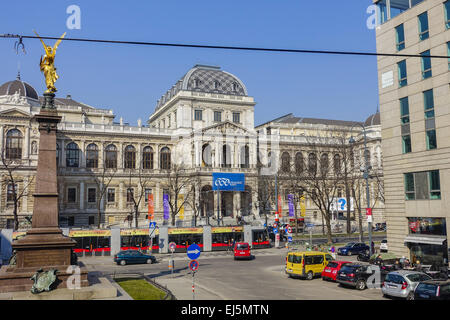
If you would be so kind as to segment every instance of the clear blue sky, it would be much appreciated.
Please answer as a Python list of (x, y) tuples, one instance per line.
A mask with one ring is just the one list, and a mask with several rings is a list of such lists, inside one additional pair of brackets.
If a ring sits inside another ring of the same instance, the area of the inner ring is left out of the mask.
[[(196, 63), (217, 65), (239, 77), (246, 85), (249, 93), (257, 102), (255, 109), (255, 125), (289, 113), (299, 116), (349, 120), (363, 120), (377, 109), (378, 100), (376, 58), (370, 57), (275, 53), (241, 52), (217, 50), (63, 42), (58, 49), (56, 64), (60, 78), (56, 83), (59, 98), (71, 94), (74, 99), (96, 107), (114, 109), (117, 121), (122, 116), (127, 123), (136, 124), (138, 117), (145, 121), (153, 111), (157, 100)], [(376, 51), (375, 31), (366, 28), (367, 15), (366, 11), (372, 0), (318, 1), (295, 0), (277, 1), (270, 0), (186, 1), (177, 0), (157, 1), (130, 0), (126, 1), (59, 0), (55, 1), (10, 1), (3, 4), (0, 13), (0, 33), (31, 34), (34, 28), (43, 36), (58, 36), (67, 31), (67, 37), (236, 46), (291, 48), (295, 49)], [(39, 40), (25, 39), (27, 54), (16, 54), (13, 48), (15, 39), (0, 39), (0, 83), (15, 79), (20, 61), (22, 79), (35, 87), (41, 96), (46, 87), (38, 66), (43, 50)], [(66, 8), (73, 3), (81, 8), (81, 30), (68, 30)]]

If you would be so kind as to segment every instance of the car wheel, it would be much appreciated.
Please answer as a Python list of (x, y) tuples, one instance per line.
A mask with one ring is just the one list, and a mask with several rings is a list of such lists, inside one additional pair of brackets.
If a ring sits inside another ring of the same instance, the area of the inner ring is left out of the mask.
[(314, 275), (312, 271), (309, 271), (307, 274), (307, 280), (312, 280), (314, 276)]
[(147, 259), (146, 262), (148, 264), (152, 264), (153, 262), (153, 260), (151, 259)]
[(410, 292), (406, 298), (406, 300), (414, 300), (414, 292)]
[(352, 255), (351, 251), (348, 251), (347, 255), (350, 256)]
[(125, 264), (126, 266), (126, 261), (125, 260), (121, 260), (120, 263), (120, 265), (124, 266)]
[(358, 280), (356, 284), (356, 288), (359, 290), (364, 290), (366, 288), (366, 284), (364, 280)]

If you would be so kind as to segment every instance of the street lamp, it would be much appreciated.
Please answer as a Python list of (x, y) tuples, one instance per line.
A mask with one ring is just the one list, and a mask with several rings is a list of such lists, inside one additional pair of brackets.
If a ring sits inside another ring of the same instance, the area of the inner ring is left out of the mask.
[[(356, 124), (361, 126), (363, 130), (364, 142), (364, 152), (365, 162), (363, 174), (363, 177), (366, 181), (366, 196), (367, 206), (366, 210), (370, 210), (370, 204), (369, 179), (369, 169), (370, 171), (369, 156), (367, 146), (367, 140), (366, 129), (364, 125), (360, 123), (356, 123), (351, 127), (350, 132)], [(371, 212), (369, 216), (368, 214), (368, 224), (369, 246), (369, 253), (371, 257), (373, 253), (372, 250), (372, 219)], [(349, 141), (350, 144), (354, 144), (355, 140), (352, 135)], [(361, 220), (361, 212), (360, 214), (360, 222)]]

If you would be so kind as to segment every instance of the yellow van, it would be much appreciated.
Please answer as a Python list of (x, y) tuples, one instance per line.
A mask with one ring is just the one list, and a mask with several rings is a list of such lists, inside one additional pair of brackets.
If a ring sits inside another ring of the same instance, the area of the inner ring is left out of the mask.
[(325, 267), (330, 261), (334, 260), (332, 256), (328, 253), (320, 252), (309, 251), (307, 252), (289, 252), (286, 258), (286, 268), (285, 270), (289, 277), (296, 277), (294, 276), (305, 278), (311, 281), (315, 275), (321, 275), (321, 274)]

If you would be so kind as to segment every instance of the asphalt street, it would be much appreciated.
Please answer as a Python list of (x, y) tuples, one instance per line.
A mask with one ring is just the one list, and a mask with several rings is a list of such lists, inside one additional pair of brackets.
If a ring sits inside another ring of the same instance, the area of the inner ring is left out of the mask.
[[(199, 268), (193, 280), (192, 274), (188, 267), (189, 260), (185, 254), (174, 254), (175, 266), (173, 274), (169, 269), (169, 255), (157, 255), (159, 262), (151, 265), (144, 264), (136, 265), (118, 266), (112, 261), (112, 257), (92, 257), (79, 259), (87, 265), (89, 271), (104, 274), (142, 273), (150, 277), (160, 284), (170, 289), (177, 299), (182, 300), (251, 300), (315, 300), (319, 299), (330, 300), (376, 300), (383, 299), (380, 289), (368, 289), (361, 291), (351, 288), (342, 287), (334, 282), (328, 282), (318, 278), (309, 281), (305, 280), (288, 278), (284, 271), (284, 266), (287, 249), (272, 249), (253, 250), (255, 258), (251, 260), (235, 261), (231, 253), (219, 252), (212, 252), (204, 253), (198, 258)], [(356, 261), (356, 256), (350, 257), (338, 257), (338, 260), (347, 260)], [(191, 292), (194, 279), (195, 296)]]

